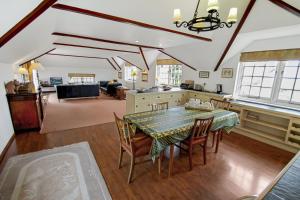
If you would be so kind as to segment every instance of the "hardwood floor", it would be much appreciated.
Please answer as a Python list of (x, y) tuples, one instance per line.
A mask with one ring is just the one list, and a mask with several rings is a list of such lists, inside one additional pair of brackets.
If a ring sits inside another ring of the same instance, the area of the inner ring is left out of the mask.
[(230, 200), (248, 194), (256, 194), (261, 192), (290, 160), (294, 156), (292, 154), (237, 134), (233, 133), (229, 136), (225, 135), (223, 140), (220, 145), (218, 154), (213, 153), (213, 149), (208, 148), (207, 157), (207, 165), (203, 166), (202, 156), (200, 146), (194, 150), (193, 171), (189, 171), (188, 158), (187, 154), (182, 153), (180, 156), (175, 158), (173, 176), (168, 179), (168, 161), (164, 160), (162, 174), (158, 176), (157, 165), (150, 162), (135, 166), (133, 178), (133, 183), (129, 185), (127, 183), (130, 162), (129, 157), (125, 154), (123, 160), (123, 167), (118, 169), (119, 144), (116, 127), (114, 123), (109, 123), (100, 125), (58, 132), (46, 134), (40, 134), (33, 132), (16, 135), (16, 137), (0, 165), (0, 170), (2, 170), (5, 163), (9, 157), (18, 154), (22, 154), (84, 141), (88, 141), (90, 145), (100, 169), (105, 179), (112, 197), (117, 200), (129, 199), (133, 200), (148, 199), (181, 199)]

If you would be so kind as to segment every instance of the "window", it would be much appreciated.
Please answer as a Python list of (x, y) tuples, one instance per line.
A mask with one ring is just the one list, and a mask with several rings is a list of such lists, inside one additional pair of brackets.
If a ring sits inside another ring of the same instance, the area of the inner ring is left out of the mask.
[(156, 81), (157, 85), (165, 85), (178, 86), (181, 84), (182, 76), (182, 66), (177, 64), (173, 64), (171, 65), (157, 65), (156, 72)]
[(77, 84), (86, 83), (95, 83), (95, 74), (83, 74), (71, 73), (67, 76), (69, 76), (69, 83)]
[(137, 68), (134, 66), (125, 66), (125, 76), (124, 74), (125, 81), (134, 81), (132, 80), (136, 81), (136, 78), (137, 76), (134, 77), (134, 80), (132, 75), (135, 73), (136, 75), (137, 71)]
[(290, 60), (288, 61), (276, 61), (254, 62), (240, 62), (240, 71), (235, 93), (235, 96), (242, 99), (255, 99), (263, 102), (293, 106), (300, 106), (300, 60)]

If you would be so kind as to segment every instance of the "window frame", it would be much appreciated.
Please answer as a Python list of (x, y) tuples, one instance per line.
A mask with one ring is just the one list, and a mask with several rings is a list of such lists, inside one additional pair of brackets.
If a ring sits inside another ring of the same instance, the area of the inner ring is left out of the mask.
[[(124, 69), (124, 80), (127, 82), (132, 82), (132, 81), (136, 82), (138, 77), (137, 75), (134, 80), (132, 79), (131, 72), (133, 69), (138, 73), (138, 68), (135, 66), (125, 66)], [(128, 75), (128, 69), (130, 69), (129, 78), (127, 77)]]
[[(161, 84), (159, 80), (158, 79), (160, 74), (158, 74), (158, 68), (162, 66), (168, 66), (168, 72), (167, 74), (168, 78), (167, 85), (174, 87), (179, 87), (182, 82), (183, 68), (184, 67), (180, 64), (157, 64), (156, 67), (156, 80), (155, 85), (157, 86), (161, 86), (166, 84)], [(179, 74), (180, 77), (178, 78), (179, 84), (177, 85), (173, 84), (172, 77), (172, 72), (174, 68), (178, 67), (179, 65), (181, 73), (182, 74)]]
[[(293, 86), (292, 92), (289, 101), (281, 100), (279, 98), (279, 94), (281, 89), (281, 85), (284, 78), (283, 76), (285, 68), (286, 67), (290, 67), (290, 66), (286, 66), (286, 62), (289, 61), (293, 61), (293, 60), (275, 61), (279, 63), (277, 63), (274, 78), (273, 84), (271, 88), (271, 93), (270, 98), (266, 98), (246, 96), (241, 96), (240, 93), (241, 88), (242, 84), (244, 70), (246, 66), (242, 64), (247, 62), (240, 62), (238, 66), (238, 70), (237, 77), (235, 84), (234, 93), (234, 98), (241, 100), (254, 102), (259, 103), (264, 103), (285, 107), (300, 109), (300, 102), (298, 102), (292, 101), (294, 91), (300, 91), (300, 90), (295, 90), (296, 83), (297, 79), (300, 80), (300, 77), (297, 77), (298, 73), (300, 73), (300, 60), (294, 59), (296, 61), (298, 61), (298, 66), (291, 66), (292, 67), (297, 67), (297, 72), (295, 78), (290, 78), (295, 80)], [(254, 70), (253, 68), (252, 77), (253, 77)], [(264, 75), (262, 76), (262, 82), (263, 80)], [(252, 61), (255, 62), (261, 62), (259, 61)], [(263, 62), (269, 62), (267, 61), (260, 61)], [(255, 66), (254, 64), (253, 67)], [(250, 90), (249, 93), (250, 95)]]

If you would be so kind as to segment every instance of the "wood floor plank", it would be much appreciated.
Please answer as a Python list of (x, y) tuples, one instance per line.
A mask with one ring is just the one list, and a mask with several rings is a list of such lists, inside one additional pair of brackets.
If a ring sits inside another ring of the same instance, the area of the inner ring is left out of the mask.
[(160, 176), (157, 171), (157, 163), (148, 162), (136, 166), (133, 177), (133, 184), (127, 185), (127, 179), (129, 171), (130, 157), (124, 153), (122, 168), (118, 170), (119, 143), (115, 123), (109, 123), (100, 125), (76, 129), (45, 134), (41, 134), (34, 132), (30, 132), (16, 135), (15, 141), (11, 145), (0, 166), (0, 171), (2, 170), (7, 159), (12, 156), (70, 144), (85, 141), (89, 142), (97, 163), (103, 175), (113, 199), (128, 199), (132, 200), (151, 199), (155, 200), (166, 199), (198, 199), (213, 200), (224, 199), (228, 200), (249, 194), (257, 194), (263, 190), (289, 161), (292, 158), (293, 154), (234, 133), (229, 136), (225, 135), (223, 140), (220, 144), (219, 154), (215, 154), (211, 148), (208, 148), (207, 159), (207, 165), (203, 166), (203, 160), (200, 147), (195, 147), (193, 160), (194, 166), (192, 171), (189, 171), (188, 158), (187, 154), (183, 153), (174, 159), (173, 177), (168, 178), (168, 161), (166, 158), (162, 164), (163, 171)]

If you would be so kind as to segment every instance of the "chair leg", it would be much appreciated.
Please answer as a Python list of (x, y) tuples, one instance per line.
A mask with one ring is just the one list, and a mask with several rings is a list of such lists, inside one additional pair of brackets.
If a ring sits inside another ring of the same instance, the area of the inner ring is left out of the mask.
[(192, 159), (193, 147), (194, 146), (190, 145), (189, 150), (189, 160), (190, 170), (192, 170), (193, 166)]
[(159, 176), (161, 173), (161, 168), (162, 162), (164, 158), (164, 151), (162, 151), (159, 156), (158, 161), (158, 170)]
[(123, 155), (124, 150), (123, 149), (121, 145), (120, 147), (119, 160), (118, 166), (119, 170), (121, 167)]
[(220, 139), (220, 132), (219, 133), (218, 131), (216, 144), (215, 153), (219, 152), (218, 151)]
[(128, 184), (132, 182), (131, 181), (134, 169), (135, 162), (135, 158), (132, 154), (131, 159), (131, 161), (130, 170), (128, 178)]
[(215, 143), (215, 137), (216, 133), (213, 133), (213, 138), (211, 147), (213, 148)]
[(206, 165), (206, 145), (207, 147), (206, 142), (203, 146), (203, 155), (204, 165)]
[(223, 139), (223, 131), (221, 129), (220, 134), (220, 141), (224, 140)]

